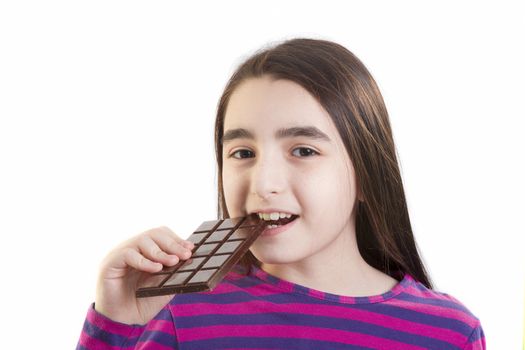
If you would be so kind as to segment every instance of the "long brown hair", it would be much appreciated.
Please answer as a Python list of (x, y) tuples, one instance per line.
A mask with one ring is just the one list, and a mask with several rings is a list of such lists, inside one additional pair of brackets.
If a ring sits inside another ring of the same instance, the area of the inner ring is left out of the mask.
[[(222, 141), (225, 113), (230, 97), (236, 88), (246, 79), (267, 76), (277, 79), (287, 79), (300, 85), (310, 93), (327, 111), (336, 127), (353, 164), (357, 182), (363, 201), (357, 201), (356, 224), (356, 236), (360, 253), (368, 264), (397, 279), (405, 273), (409, 273), (431, 290), (432, 284), (418, 251), (412, 230), (388, 114), (381, 94), (375, 81), (363, 63), (351, 52), (339, 44), (325, 40), (305, 38), (295, 38), (258, 51), (241, 63), (228, 82), (218, 104), (215, 126), (215, 143), (218, 168), (218, 218), (228, 218), (222, 183)], [(241, 260), (240, 264), (249, 271), (252, 264), (260, 267), (261, 263), (249, 251)]]

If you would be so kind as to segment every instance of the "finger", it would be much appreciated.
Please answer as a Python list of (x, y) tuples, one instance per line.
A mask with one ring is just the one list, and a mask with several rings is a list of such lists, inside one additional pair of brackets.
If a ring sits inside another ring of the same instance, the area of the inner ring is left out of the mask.
[(169, 228), (165, 226), (161, 226), (156, 229), (152, 230), (152, 233), (157, 237), (161, 236), (162, 234), (160, 233), (165, 232), (166, 232), (169, 237), (173, 238), (173, 239), (184, 247), (189, 249), (193, 249), (194, 247), (194, 243), (190, 241), (186, 240), (183, 239), (176, 234)]
[(191, 251), (194, 247), (194, 244), (191, 242), (182, 240), (172, 232), (168, 232), (160, 230), (158, 230), (151, 233), (151, 237), (158, 246), (164, 251), (169, 254), (173, 254), (178, 256), (183, 259), (188, 259), (191, 255)]
[(137, 270), (149, 272), (156, 272), (162, 269), (162, 264), (152, 261), (143, 256), (140, 252), (135, 249), (131, 248), (127, 248), (124, 252), (124, 260), (127, 265)]
[(139, 252), (143, 254), (147, 258), (152, 261), (162, 263), (163, 265), (170, 266), (176, 264), (180, 260), (179, 256), (175, 255), (170, 255), (163, 251), (152, 238), (148, 235), (144, 235), (139, 238), (138, 244)]

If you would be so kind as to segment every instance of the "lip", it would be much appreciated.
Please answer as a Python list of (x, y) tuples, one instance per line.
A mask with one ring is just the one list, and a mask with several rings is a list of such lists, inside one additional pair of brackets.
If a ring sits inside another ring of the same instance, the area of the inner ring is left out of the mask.
[(294, 226), (297, 221), (298, 221), (299, 217), (285, 225), (274, 228), (268, 228), (267, 226), (261, 234), (262, 237), (274, 236), (288, 230)]
[(259, 213), (264, 213), (268, 214), (277, 212), (289, 214), (293, 215), (297, 215), (297, 214), (290, 212), (286, 210), (275, 208), (266, 208), (268, 209), (265, 209), (255, 210), (250, 213), (257, 215)]

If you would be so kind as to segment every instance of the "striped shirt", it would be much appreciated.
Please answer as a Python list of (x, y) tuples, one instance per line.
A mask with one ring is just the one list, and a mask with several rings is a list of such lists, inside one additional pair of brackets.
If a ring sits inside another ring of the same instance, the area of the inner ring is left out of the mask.
[(88, 311), (77, 349), (317, 349), (401, 349), (405, 350), (426, 349), (485, 349), (485, 338), (480, 322), (461, 302), (447, 294), (428, 289), (407, 273), (393, 289), (383, 294), (369, 297), (350, 297), (331, 294), (304, 287), (275, 277), (254, 266), (250, 275), (243, 275), (233, 269), (213, 291), (177, 295), (146, 325), (128, 325), (112, 321), (96, 311), (93, 303)]

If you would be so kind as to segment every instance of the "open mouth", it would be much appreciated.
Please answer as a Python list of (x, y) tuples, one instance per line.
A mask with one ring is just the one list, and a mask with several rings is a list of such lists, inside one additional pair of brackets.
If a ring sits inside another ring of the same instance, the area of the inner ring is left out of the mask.
[(283, 226), (293, 221), (299, 217), (299, 215), (293, 215), (289, 218), (283, 217), (285, 218), (280, 218), (276, 220), (266, 220), (260, 219), (258, 215), (256, 214), (251, 214), (258, 220), (264, 221), (264, 222), (268, 227), (272, 228), (276, 227)]

